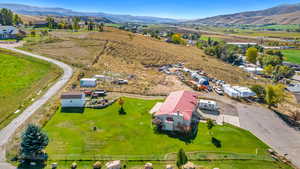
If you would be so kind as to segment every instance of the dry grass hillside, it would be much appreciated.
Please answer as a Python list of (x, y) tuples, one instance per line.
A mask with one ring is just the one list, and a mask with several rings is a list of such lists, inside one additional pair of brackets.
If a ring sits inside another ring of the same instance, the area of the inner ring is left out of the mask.
[(112, 28), (106, 28), (104, 32), (75, 32), (57, 31), (51, 32), (50, 37), (45, 40), (35, 41), (26, 43), (24, 48), (28, 50), (61, 60), (81, 69), (87, 77), (97, 74), (107, 74), (127, 79), (130, 75), (129, 86), (115, 87), (110, 84), (102, 84), (104, 88), (111, 90), (120, 90), (128, 92), (155, 94), (164, 93), (165, 91), (156, 90), (157, 88), (173, 90), (183, 89), (183, 85), (178, 84), (174, 78), (167, 77), (163, 74), (157, 71), (157, 67), (165, 64), (180, 63), (184, 63), (187, 67), (195, 69), (201, 69), (208, 73), (209, 75), (233, 84), (245, 84), (254, 83), (249, 79), (248, 75), (239, 69), (205, 54), (201, 50), (194, 47), (189, 47), (171, 44), (140, 35), (136, 35), (128, 32), (119, 30)]

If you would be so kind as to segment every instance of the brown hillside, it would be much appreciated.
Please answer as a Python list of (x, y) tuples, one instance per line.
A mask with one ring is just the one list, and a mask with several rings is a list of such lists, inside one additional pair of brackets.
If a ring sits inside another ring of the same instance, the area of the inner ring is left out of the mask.
[[(205, 54), (200, 50), (196, 48), (171, 44), (139, 35), (135, 35), (131, 33), (107, 27), (105, 32), (87, 32), (75, 33), (62, 31), (50, 33), (52, 38), (40, 43), (29, 43), (25, 44), (25, 48), (34, 52), (43, 54), (63, 61), (73, 65), (86, 72), (87, 77), (96, 74), (111, 74), (122, 78), (126, 78), (130, 75), (134, 75), (128, 86), (122, 87), (122, 91), (135, 92), (144, 92), (153, 93), (158, 85), (167, 86), (171, 89), (177, 84), (161, 73), (157, 71), (156, 67), (165, 64), (170, 64), (179, 62), (184, 63), (187, 67), (195, 69), (202, 69), (211, 76), (234, 84), (251, 83), (247, 74), (239, 69)], [(103, 84), (107, 87), (112, 85)]]

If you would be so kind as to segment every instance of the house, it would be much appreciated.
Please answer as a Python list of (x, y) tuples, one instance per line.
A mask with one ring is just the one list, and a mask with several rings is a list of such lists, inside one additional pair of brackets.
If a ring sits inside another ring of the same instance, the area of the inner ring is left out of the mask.
[(121, 169), (121, 161), (119, 160), (115, 160), (117, 161), (111, 161), (105, 164), (105, 165), (107, 168), (108, 169)]
[(217, 103), (214, 101), (209, 100), (205, 100), (201, 99), (199, 102), (199, 108), (205, 110), (214, 111), (218, 109)]
[(63, 93), (61, 96), (61, 104), (63, 108), (70, 108), (74, 107), (73, 108), (77, 107), (81, 108), (85, 106), (85, 94), (80, 92), (70, 92), (68, 93)]
[(19, 31), (16, 27), (12, 26), (0, 26), (0, 39), (12, 39), (16, 38), (18, 33), (19, 33)]
[(97, 85), (97, 79), (95, 78), (83, 78), (81, 79), (80, 80), (80, 87), (96, 87)]
[(153, 123), (157, 125), (160, 129), (167, 131), (187, 132), (191, 130), (192, 117), (198, 106), (198, 99), (196, 98), (199, 96), (195, 93), (191, 91), (177, 91), (169, 94), (165, 101), (160, 107), (158, 111), (154, 113), (154, 118)]

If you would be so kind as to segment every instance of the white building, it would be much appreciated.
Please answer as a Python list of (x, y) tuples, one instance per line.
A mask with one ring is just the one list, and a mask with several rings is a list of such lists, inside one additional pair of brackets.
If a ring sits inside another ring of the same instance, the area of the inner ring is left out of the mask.
[(173, 92), (169, 94), (165, 101), (154, 114), (155, 119), (154, 117), (153, 123), (163, 130), (168, 131), (172, 131), (187, 132), (191, 130), (191, 124), (193, 113), (196, 112), (198, 104), (198, 94), (191, 91), (176, 91), (178, 92)]
[(63, 93), (61, 96), (61, 104), (63, 108), (78, 107), (84, 107), (85, 105), (85, 97), (84, 93), (78, 92), (72, 92), (70, 93)]
[(80, 80), (80, 87), (96, 87), (97, 85), (97, 79), (95, 78), (83, 78), (81, 79)]
[(241, 68), (245, 71), (249, 73), (251, 73), (259, 75), (263, 74), (263, 69), (259, 67), (252, 67), (242, 66), (238, 66)]
[(199, 107), (200, 109), (214, 111), (218, 109), (217, 103), (215, 101), (207, 100), (202, 100), (202, 98), (199, 102)]
[(226, 94), (231, 97), (236, 98), (244, 98), (256, 96), (256, 94), (247, 87), (236, 86), (224, 85), (223, 84), (223, 89)]
[(0, 26), (0, 39), (11, 39), (16, 38), (16, 36), (19, 32), (19, 31), (16, 27), (12, 26)]

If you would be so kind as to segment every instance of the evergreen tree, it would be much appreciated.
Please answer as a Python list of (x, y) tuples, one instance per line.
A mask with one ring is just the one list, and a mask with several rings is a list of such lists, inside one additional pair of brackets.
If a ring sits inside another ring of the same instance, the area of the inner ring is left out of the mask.
[(42, 151), (48, 144), (48, 136), (43, 132), (42, 131), (40, 127), (32, 124), (30, 124), (23, 133), (21, 139), (21, 147), (20, 154), (22, 158), (26, 159), (30, 159), (33, 157), (35, 157), (41, 154), (43, 154)]
[(181, 148), (178, 153), (177, 156), (177, 162), (176, 163), (178, 168), (180, 168), (188, 162), (188, 160), (187, 155), (186, 155), (184, 150)]

